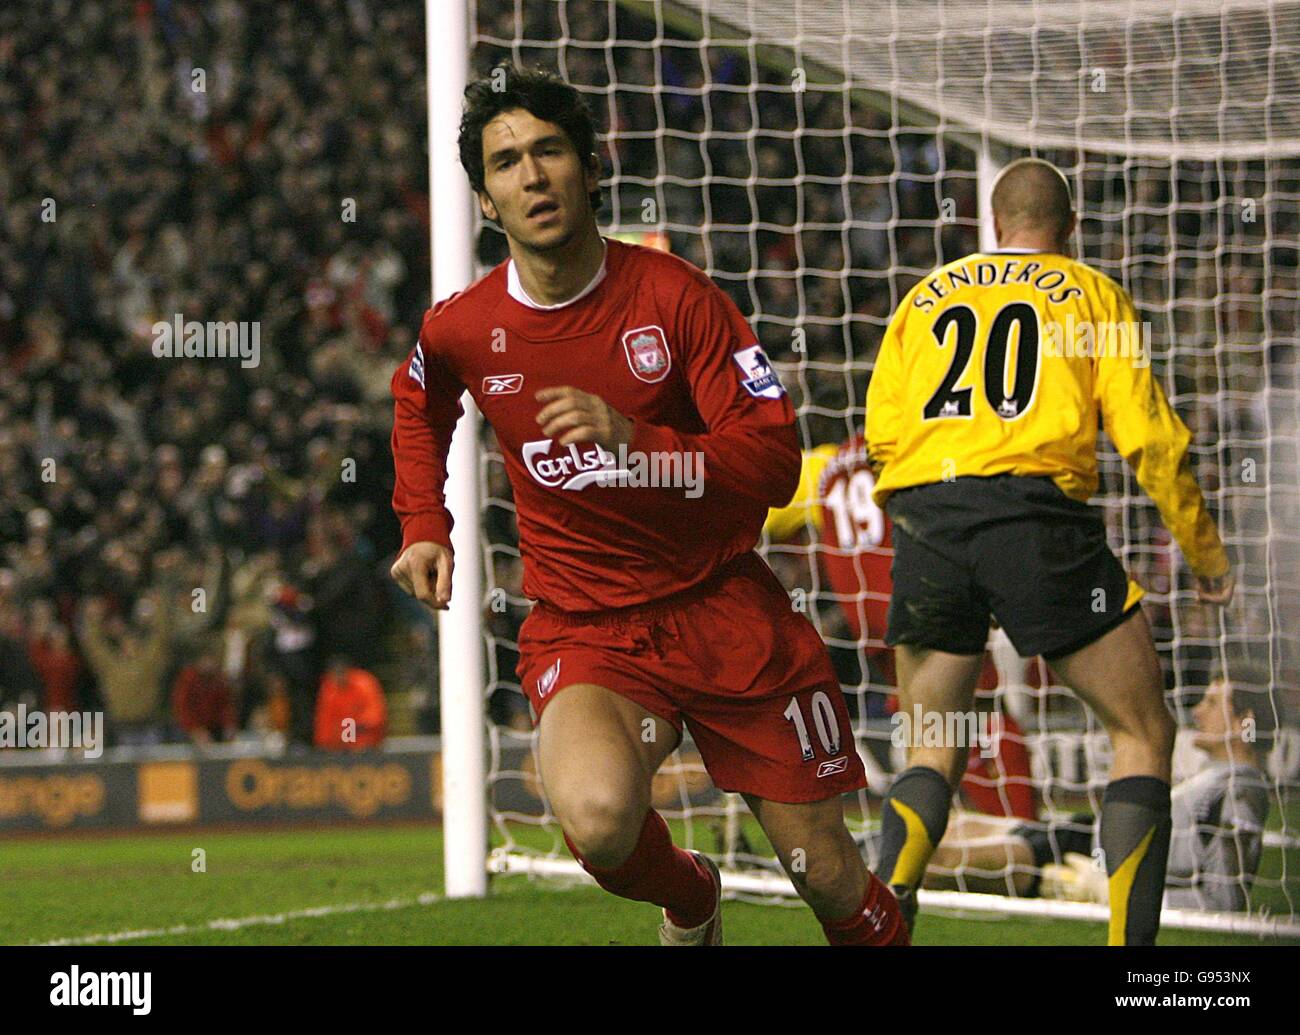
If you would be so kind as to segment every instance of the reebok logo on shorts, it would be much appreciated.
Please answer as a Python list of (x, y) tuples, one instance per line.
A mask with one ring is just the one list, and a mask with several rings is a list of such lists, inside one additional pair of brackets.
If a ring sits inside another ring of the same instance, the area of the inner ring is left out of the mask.
[(557, 659), (554, 664), (547, 669), (537, 680), (537, 688), (539, 698), (544, 698), (554, 687), (559, 675), (561, 659)]
[(822, 778), (831, 775), (842, 773), (847, 770), (848, 762), (848, 757), (844, 756), (839, 758), (824, 762), (819, 765), (817, 772), (817, 778)]

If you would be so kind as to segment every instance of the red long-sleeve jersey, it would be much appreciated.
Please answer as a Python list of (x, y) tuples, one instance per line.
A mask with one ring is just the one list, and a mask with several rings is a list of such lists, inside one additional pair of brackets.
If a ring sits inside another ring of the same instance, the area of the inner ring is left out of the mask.
[[(567, 612), (606, 609), (653, 601), (699, 583), (728, 560), (755, 548), (768, 507), (786, 504), (798, 484), (800, 455), (792, 405), (743, 317), (732, 302), (697, 268), (669, 254), (608, 240), (603, 279), (568, 305), (544, 309), (529, 305), (508, 290), (508, 262), (426, 313), (415, 350), (392, 376), (395, 416), (392, 443), (396, 474), (393, 505), (403, 528), (403, 547), (422, 540), (450, 545), (451, 519), (444, 502), (445, 464), (462, 392), (469, 391), (496, 434), (514, 492), (526, 594)], [(539, 389), (564, 384), (598, 395), (634, 422), (624, 480), (601, 474), (621, 469), (615, 455), (591, 442), (559, 447), (543, 436), (535, 418), (543, 407), (533, 396)], [(637, 484), (657, 455), (673, 456), (677, 471), (703, 474), (700, 484), (670, 487)]]

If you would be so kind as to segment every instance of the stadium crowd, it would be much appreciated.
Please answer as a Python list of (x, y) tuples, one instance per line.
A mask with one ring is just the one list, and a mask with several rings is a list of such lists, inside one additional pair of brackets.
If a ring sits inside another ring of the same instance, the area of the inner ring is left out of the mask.
[[(0, 11), (0, 308), (0, 702), (59, 709), (103, 707), (116, 743), (281, 732), (291, 744), (312, 742), (322, 681), (370, 672), (388, 695), (436, 686), (434, 622), (386, 577), (399, 537), (391, 507), (389, 376), (413, 344), (429, 285), (422, 5), (389, 0), (274, 5), (166, 0), (112, 6), (52, 0), (39, 20), (13, 4)], [(648, 199), (675, 252), (708, 269), (753, 321), (770, 356), (786, 365), (807, 445), (842, 440), (858, 426), (871, 358), (896, 301), (924, 271), (976, 248), (974, 157), (928, 131), (898, 132), (888, 112), (847, 104), (841, 88), (791, 91), (788, 73), (759, 67), (739, 51), (671, 37), (654, 50), (655, 25), (613, 5), (479, 5), (474, 67), (509, 57), (555, 68), (583, 87), (605, 124), (606, 218), (639, 230)], [(1297, 240), (1294, 214), (1228, 228), (1234, 248), (1212, 259), (1223, 212), (1211, 183), (1173, 227), (1173, 253), (1154, 222), (1128, 241), (1113, 225), (1116, 197), (1158, 214), (1171, 204), (1169, 167), (1123, 165), (1087, 181), (1083, 207), (1100, 206), (1111, 221), (1088, 228), (1101, 267), (1116, 276), (1135, 243), (1145, 264), (1131, 283), (1139, 305), (1162, 305), (1156, 347), (1191, 334), (1180, 408), (1210, 462), (1205, 477), (1262, 447), (1261, 387), (1294, 387), (1296, 251), (1260, 247), (1268, 225), (1275, 240)], [(514, 676), (513, 636), (525, 612), (508, 483), (489, 450), (487, 469), (492, 705), (499, 722), (526, 720)], [(196, 321), (257, 321), (261, 361), (158, 358), (153, 325), (179, 314)], [(1131, 564), (1160, 567), (1159, 540), (1128, 524)], [(787, 585), (809, 584), (807, 552), (772, 553)], [(504, 239), (485, 226), (478, 255), (484, 265), (504, 258)], [(431, 698), (413, 719), (413, 729), (436, 729)], [(1188, 608), (1182, 638), (1196, 640), (1196, 614)], [(1207, 345), (1225, 326), (1232, 338), (1225, 351)], [(827, 602), (822, 624), (834, 634), (837, 609)], [(1239, 162), (1243, 181), (1263, 174)]]
[[(48, 708), (103, 707), (117, 743), (277, 728), (302, 744), (313, 740), (315, 699), (332, 654), (374, 672), (389, 691), (421, 686), (432, 672), (432, 624), (391, 588), (383, 560), (398, 544), (390, 508), (388, 376), (409, 348), (427, 296), (427, 196), (423, 144), (422, 10), (409, 4), (352, 5), (342, 21), (321, 6), (143, 2), (124, 7), (57, 2), (38, 20), (16, 4), (0, 10), (0, 140), (10, 159), (0, 172), (5, 248), (0, 256), (0, 535), (5, 551), (0, 579), (0, 699)], [(158, 358), (151, 325), (178, 312), (187, 320), (260, 322), (260, 361)]]

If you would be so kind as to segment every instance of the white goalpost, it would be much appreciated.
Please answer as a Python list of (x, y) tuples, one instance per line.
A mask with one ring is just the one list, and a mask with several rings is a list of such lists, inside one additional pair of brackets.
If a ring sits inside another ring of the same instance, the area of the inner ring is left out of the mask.
[[(468, 393), (463, 398), (464, 413), (456, 427), (448, 460), (447, 505), (453, 517), (452, 546), (458, 560), (449, 610), (439, 615), (439, 694), (440, 700), (445, 892), (448, 898), (481, 897), (487, 892), (487, 874), (484, 857), (488, 841), (483, 691), (482, 569), (480, 565), (479, 414)], [(467, 286), (474, 279), (472, 198), (456, 149), (463, 91), (469, 68), (468, 8), (459, 0), (425, 0), (431, 222), (432, 300), (439, 300)]]
[[(1269, 681), (1245, 687), (1269, 734), (1260, 747), (1276, 826), (1266, 832), (1264, 859), (1243, 912), (1165, 908), (1165, 927), (1300, 937), (1300, 734), (1296, 730), (1300, 600), (1300, 0), (991, 0), (985, 4), (913, 0), (426, 0), (434, 299), (446, 297), (505, 256), (499, 232), (477, 219), (455, 145), (465, 82), (502, 59), (555, 70), (585, 94), (603, 126), (603, 232), (675, 251), (699, 266), (739, 303), (795, 400), (804, 447), (842, 441), (862, 428), (865, 387), (883, 328), (908, 287), (938, 264), (993, 244), (988, 197), (995, 174), (1011, 158), (1034, 153), (1067, 172), (1080, 210), (1079, 257), (1124, 285), (1151, 328), (1152, 366), (1193, 435), (1192, 461), (1237, 567), (1238, 597), (1222, 617), (1197, 604), (1189, 572), (1131, 473), (1103, 437), (1099, 495), (1113, 549), (1143, 587), (1182, 732), (1174, 778), (1195, 767), (1188, 704), (1227, 658), (1249, 656)], [(439, 622), (445, 858), (449, 897), (486, 895), (488, 873), (586, 880), (565, 849), (539, 781), (524, 699), (514, 673), (517, 627), (529, 605), (521, 590), (513, 505), (499, 449), (466, 395), (450, 463), (448, 502), (455, 518), (456, 594)], [(1017, 720), (1032, 764), (1031, 788), (1047, 820), (1099, 810), (1110, 758), (1102, 729), (1062, 686), (1027, 684), (1024, 663), (1002, 646), (997, 706)], [(889, 688), (845, 624), (818, 561), (823, 548), (813, 527), (799, 541), (763, 544), (763, 553), (790, 590), (800, 589), (840, 671), (871, 786), (850, 805), (855, 830), (864, 838), (900, 759), (880, 704)], [(652, 798), (685, 845), (718, 857), (727, 893), (770, 900), (794, 893), (736, 797), (716, 792), (689, 740), (656, 779)], [(924, 891), (922, 908), (1105, 921), (1104, 905), (957, 891)]]

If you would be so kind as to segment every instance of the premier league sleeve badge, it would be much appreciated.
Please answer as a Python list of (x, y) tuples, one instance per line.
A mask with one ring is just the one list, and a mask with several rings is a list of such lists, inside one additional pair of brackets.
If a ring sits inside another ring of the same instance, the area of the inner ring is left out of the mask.
[(756, 344), (732, 354), (742, 373), (742, 385), (752, 396), (771, 399), (779, 399), (785, 392), (776, 372), (760, 346)]

